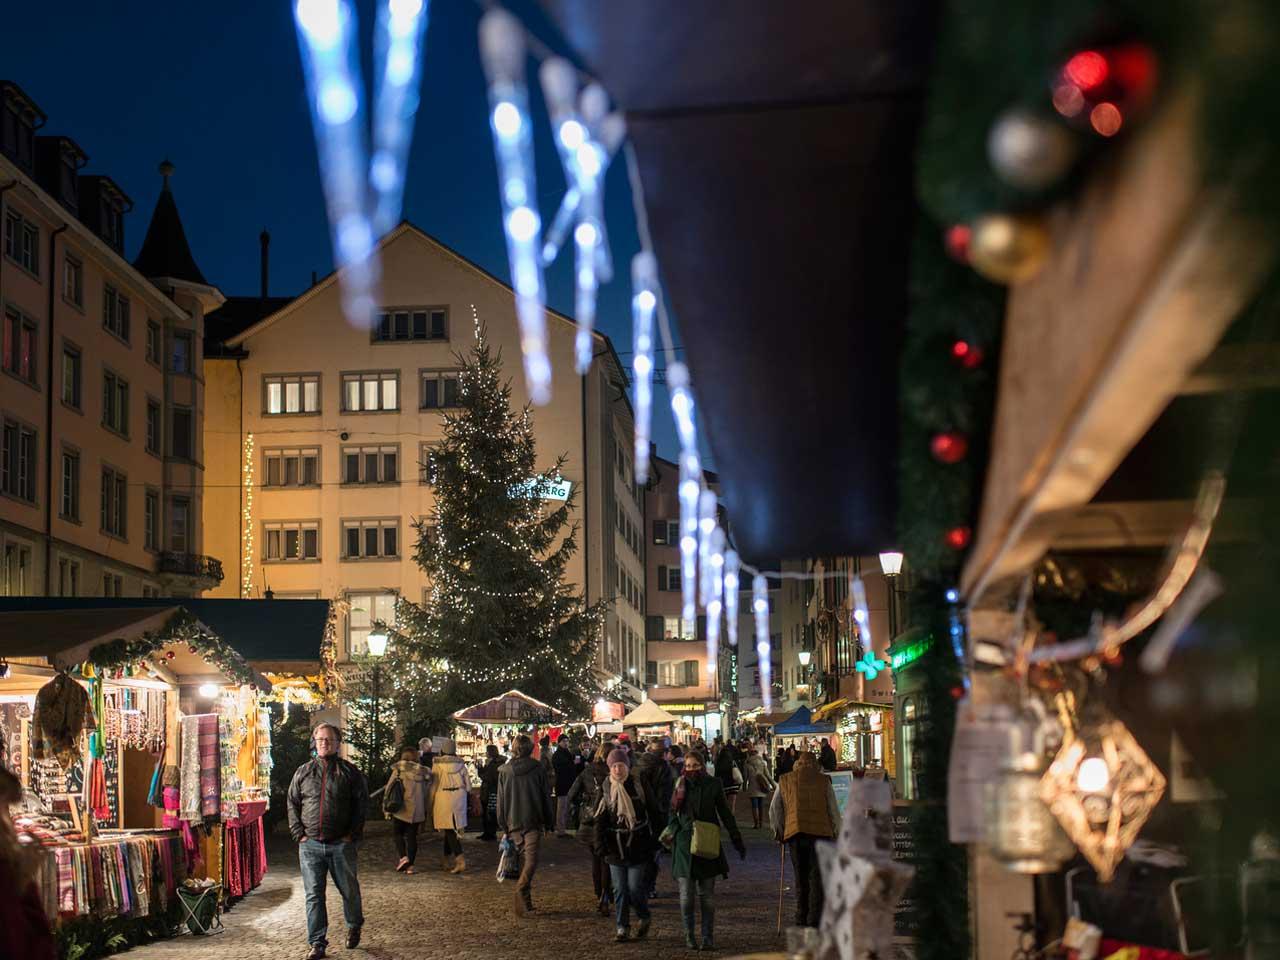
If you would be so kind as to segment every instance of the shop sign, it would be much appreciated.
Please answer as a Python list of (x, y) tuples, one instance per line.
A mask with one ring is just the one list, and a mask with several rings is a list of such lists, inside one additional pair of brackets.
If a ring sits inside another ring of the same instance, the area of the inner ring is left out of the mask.
[(592, 713), (592, 722), (598, 724), (619, 721), (625, 716), (624, 704), (617, 702), (600, 699), (595, 703)]
[(891, 662), (892, 669), (896, 671), (915, 662), (932, 646), (932, 637), (927, 637), (892, 653)]
[(663, 709), (670, 713), (704, 713), (706, 710), (706, 704), (678, 703), (668, 703), (660, 701), (655, 701)]

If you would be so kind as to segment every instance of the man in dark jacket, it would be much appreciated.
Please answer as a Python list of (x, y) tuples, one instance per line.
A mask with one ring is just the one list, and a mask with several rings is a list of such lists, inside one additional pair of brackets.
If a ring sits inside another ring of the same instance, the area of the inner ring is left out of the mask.
[(556, 836), (563, 838), (568, 837), (570, 806), (568, 795), (574, 783), (578, 771), (573, 752), (568, 749), (568, 738), (563, 736), (558, 741), (551, 760), (553, 770), (556, 801)]
[(823, 771), (835, 771), (838, 765), (837, 756), (831, 744), (829, 739), (823, 739), (819, 755), (819, 764)]
[[(674, 780), (671, 768), (664, 758), (664, 745), (661, 740), (655, 739), (649, 742), (646, 749), (637, 755), (632, 770), (650, 798), (652, 822), (665, 826), (669, 818), (671, 797), (674, 789)], [(656, 882), (659, 870), (658, 857), (661, 847), (655, 843), (652, 858), (646, 869), (646, 889), (650, 897), (656, 896)]]
[(770, 807), (769, 816), (776, 840), (789, 845), (796, 879), (796, 902), (795, 925), (818, 927), (823, 910), (824, 894), (816, 849), (817, 841), (835, 838), (840, 828), (840, 815), (831, 779), (822, 772), (813, 754), (806, 751), (799, 754), (792, 771), (780, 777)]
[(515, 738), (515, 757), (500, 769), (498, 792), (498, 819), (500, 831), (512, 839), (520, 856), (521, 868), (516, 887), (514, 910), (517, 916), (523, 916), (533, 909), (531, 891), (543, 831), (553, 828), (554, 821), (550, 801), (550, 791), (543, 765), (532, 758), (533, 742), (526, 734)]
[(312, 731), (316, 757), (300, 766), (293, 776), (287, 796), (289, 831), (298, 845), (305, 896), (309, 947), (308, 960), (324, 958), (327, 945), (326, 875), (331, 875), (341, 896), (348, 930), (347, 947), (352, 950), (360, 943), (363, 921), (361, 893), (357, 873), (357, 845), (362, 839), (369, 803), (366, 778), (354, 765), (338, 757), (341, 734), (337, 727), (323, 722)]
[(491, 841), (496, 839), (497, 815), (497, 793), (499, 772), (502, 765), (497, 745), (488, 744), (486, 748), (486, 759), (483, 765), (477, 764), (477, 772), (481, 782), (481, 800), (483, 831), (478, 839)]

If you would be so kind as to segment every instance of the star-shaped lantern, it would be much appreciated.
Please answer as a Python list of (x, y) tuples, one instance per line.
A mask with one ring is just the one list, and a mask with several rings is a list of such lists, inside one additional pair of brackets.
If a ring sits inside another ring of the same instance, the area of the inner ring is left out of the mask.
[(874, 681), (880, 672), (887, 668), (887, 663), (876, 656), (873, 650), (868, 649), (864, 654), (861, 659), (856, 662), (855, 668), (858, 672), (863, 673), (868, 681)]

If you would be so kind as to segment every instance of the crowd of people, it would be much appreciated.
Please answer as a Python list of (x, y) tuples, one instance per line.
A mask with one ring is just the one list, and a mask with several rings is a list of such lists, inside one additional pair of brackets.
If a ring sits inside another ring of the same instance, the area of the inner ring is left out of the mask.
[[(721, 830), (741, 859), (747, 855), (737, 818), (738, 796), (749, 798), (753, 828), (770, 828), (776, 841), (789, 845), (797, 883), (796, 924), (816, 926), (822, 910), (822, 891), (814, 844), (837, 835), (839, 819), (833, 787), (822, 771), (835, 769), (835, 752), (824, 740), (818, 752), (790, 747), (772, 762), (752, 740), (707, 743), (698, 736), (684, 746), (662, 739), (639, 741), (562, 737), (556, 742), (515, 736), (505, 757), (493, 743), (475, 763), (482, 841), (504, 840), (517, 860), (512, 909), (519, 918), (535, 912), (534, 882), (546, 837), (574, 838), (590, 851), (593, 899), (600, 914), (614, 918), (617, 941), (644, 940), (651, 930), (650, 900), (657, 895), (661, 858), (668, 857), (677, 888), (686, 947), (695, 950), (715, 950), (715, 883), (730, 873)], [(290, 831), (298, 844), (306, 897), (309, 960), (325, 957), (328, 923), (324, 902), (326, 877), (331, 875), (344, 903), (348, 948), (359, 944), (363, 920), (355, 854), (370, 807), (368, 787), (358, 769), (338, 756), (341, 732), (323, 723), (312, 733), (316, 756), (297, 770), (288, 793)], [(421, 831), (425, 823), (442, 838), (442, 870), (459, 875), (467, 869), (460, 837), (468, 820), (471, 776), (451, 739), (433, 738), (405, 748), (381, 791), (383, 813), (392, 820), (398, 872), (414, 874)]]

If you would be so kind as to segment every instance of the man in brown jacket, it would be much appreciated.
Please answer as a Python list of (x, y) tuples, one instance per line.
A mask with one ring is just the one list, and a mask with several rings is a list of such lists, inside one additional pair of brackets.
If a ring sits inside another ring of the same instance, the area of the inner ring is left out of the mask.
[(795, 874), (797, 895), (795, 925), (818, 927), (823, 910), (823, 888), (815, 846), (816, 841), (833, 839), (838, 832), (840, 817), (831, 779), (823, 773), (814, 755), (806, 751), (799, 754), (792, 771), (780, 777), (770, 807), (770, 822), (776, 841), (789, 844)]

